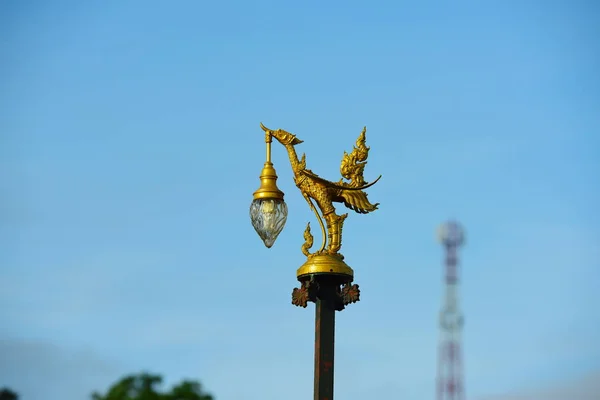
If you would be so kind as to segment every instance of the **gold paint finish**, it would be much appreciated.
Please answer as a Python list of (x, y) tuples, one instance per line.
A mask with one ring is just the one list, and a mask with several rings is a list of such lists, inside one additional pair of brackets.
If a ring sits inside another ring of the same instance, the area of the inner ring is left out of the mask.
[(333, 202), (342, 203), (348, 208), (358, 213), (365, 214), (377, 210), (379, 203), (370, 203), (365, 189), (375, 184), (381, 177), (370, 183), (365, 182), (363, 175), (367, 161), (369, 149), (366, 145), (366, 127), (362, 130), (351, 153), (344, 153), (340, 168), (342, 179), (337, 182), (325, 180), (306, 168), (306, 154), (299, 158), (294, 147), (303, 142), (293, 134), (282, 129), (272, 130), (266, 127), (261, 122), (260, 126), (266, 135), (267, 151), (267, 160), (261, 174), (261, 186), (254, 194), (254, 198), (272, 198), (283, 199), (283, 193), (276, 186), (277, 177), (271, 161), (271, 143), (273, 137), (286, 148), (294, 176), (294, 182), (317, 217), (323, 237), (321, 248), (313, 253), (308, 252), (314, 241), (308, 225), (304, 233), (305, 242), (302, 246), (302, 253), (307, 256), (307, 260), (297, 271), (298, 278), (313, 274), (333, 274), (346, 276), (352, 280), (354, 271), (343, 260), (343, 255), (339, 253), (342, 243), (343, 225), (348, 213), (337, 215)]
[(266, 161), (260, 175), (261, 184), (258, 190), (254, 192), (253, 197), (255, 199), (269, 199), (284, 200), (284, 193), (277, 187), (276, 182), (278, 177), (271, 161), (271, 146), (272, 138), (271, 134), (267, 132), (265, 137), (266, 147)]
[(301, 280), (313, 274), (317, 274), (321, 275), (325, 274), (334, 275), (341, 275), (347, 277), (349, 282), (353, 281), (354, 271), (343, 261), (343, 257), (339, 254), (331, 255), (333, 254), (322, 253), (324, 254), (315, 254), (308, 256), (306, 261), (297, 271), (297, 278)]
[(261, 172), (260, 178), (261, 182), (259, 189), (254, 192), (253, 197), (255, 199), (273, 199), (284, 200), (284, 194), (277, 186), (276, 182), (278, 177), (277, 178), (276, 172), (271, 162), (265, 162), (264, 166)]

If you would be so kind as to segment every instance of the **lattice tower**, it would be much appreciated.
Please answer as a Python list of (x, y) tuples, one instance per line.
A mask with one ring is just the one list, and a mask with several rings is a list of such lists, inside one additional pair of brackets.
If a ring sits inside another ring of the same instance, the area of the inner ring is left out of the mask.
[(464, 319), (460, 310), (458, 291), (458, 248), (464, 244), (464, 231), (456, 221), (450, 221), (441, 225), (438, 230), (438, 238), (445, 250), (445, 270), (444, 283), (445, 293), (440, 314), (440, 338), (438, 352), (437, 387), (437, 400), (464, 400), (465, 394), (463, 379), (462, 346), (461, 336)]

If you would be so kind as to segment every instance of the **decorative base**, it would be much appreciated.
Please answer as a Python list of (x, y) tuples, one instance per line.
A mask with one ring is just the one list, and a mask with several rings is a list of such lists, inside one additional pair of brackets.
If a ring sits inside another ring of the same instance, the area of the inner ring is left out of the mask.
[(308, 278), (311, 275), (335, 275), (343, 277), (350, 282), (353, 280), (354, 275), (353, 271), (343, 260), (343, 256), (340, 254), (333, 255), (327, 254), (313, 254), (308, 257), (306, 262), (297, 270), (297, 278), (301, 281)]
[(359, 285), (353, 284), (350, 280), (342, 284), (339, 280), (339, 276), (335, 276), (331, 275), (314, 275), (309, 278), (302, 281), (300, 288), (294, 288), (292, 294), (292, 304), (301, 307), (306, 308), (309, 302), (317, 303), (323, 299), (327, 299), (335, 311), (341, 311), (348, 305), (356, 302), (360, 300), (360, 292)]

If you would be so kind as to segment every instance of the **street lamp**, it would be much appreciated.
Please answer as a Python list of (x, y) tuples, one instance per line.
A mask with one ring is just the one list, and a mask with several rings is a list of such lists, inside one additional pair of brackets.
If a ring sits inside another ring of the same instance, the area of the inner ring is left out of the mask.
[(305, 308), (308, 302), (314, 302), (316, 306), (315, 367), (314, 400), (333, 400), (334, 374), (334, 357), (335, 311), (342, 311), (346, 305), (359, 301), (360, 290), (358, 284), (353, 284), (354, 272), (344, 261), (344, 256), (338, 252), (341, 248), (343, 224), (348, 214), (336, 215), (333, 202), (342, 203), (355, 212), (365, 214), (376, 210), (379, 203), (371, 204), (364, 190), (377, 182), (381, 176), (369, 184), (364, 180), (363, 174), (367, 161), (369, 149), (366, 145), (366, 127), (361, 132), (351, 153), (344, 153), (340, 169), (343, 179), (337, 182), (327, 181), (306, 168), (306, 158), (304, 153), (299, 159), (294, 147), (303, 142), (294, 135), (281, 129), (275, 130), (268, 129), (261, 122), (261, 127), (266, 135), (266, 161), (260, 176), (261, 184), (258, 190), (254, 193), (250, 211), (252, 224), (266, 246), (270, 248), (283, 229), (287, 218), (287, 207), (284, 201), (284, 194), (276, 185), (277, 176), (271, 160), (271, 145), (273, 137), (286, 148), (294, 176), (294, 182), (315, 214), (320, 225), (322, 236), (321, 248), (312, 253), (313, 237), (308, 223), (304, 233), (305, 242), (300, 249), (307, 258), (296, 274), (301, 288), (294, 288), (292, 294), (292, 304)]

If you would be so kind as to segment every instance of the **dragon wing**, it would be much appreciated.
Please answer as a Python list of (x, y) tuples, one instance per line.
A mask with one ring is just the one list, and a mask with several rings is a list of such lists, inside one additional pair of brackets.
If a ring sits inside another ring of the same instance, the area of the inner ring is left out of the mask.
[(370, 203), (367, 197), (367, 193), (361, 190), (342, 190), (339, 195), (340, 201), (344, 203), (345, 206), (354, 211), (358, 213), (365, 214), (377, 210), (379, 203), (373, 204)]
[(308, 178), (312, 179), (325, 185), (329, 188), (334, 189), (338, 192), (334, 195), (333, 201), (340, 202), (350, 209), (358, 213), (365, 214), (374, 211), (378, 208), (379, 203), (373, 204), (368, 201), (367, 194), (363, 190), (377, 183), (381, 177), (381, 175), (374, 181), (360, 187), (350, 187), (323, 179), (309, 170), (306, 169), (299, 172)]

